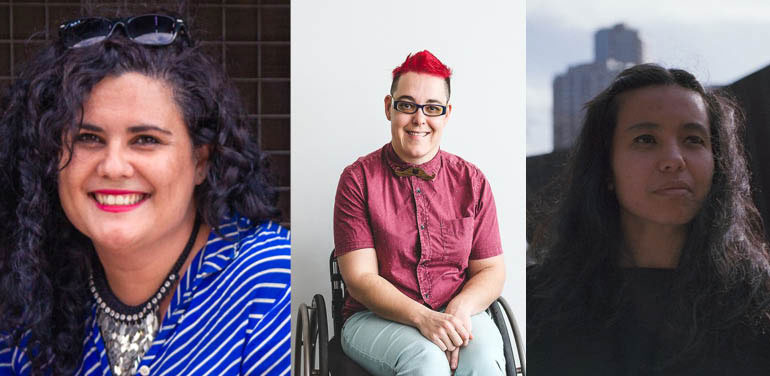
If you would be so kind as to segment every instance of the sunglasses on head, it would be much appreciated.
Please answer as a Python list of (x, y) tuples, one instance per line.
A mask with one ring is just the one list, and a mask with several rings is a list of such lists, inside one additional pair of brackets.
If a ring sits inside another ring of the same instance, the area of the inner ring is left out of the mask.
[(109, 38), (120, 25), (126, 36), (134, 42), (145, 45), (162, 46), (172, 44), (179, 35), (190, 45), (191, 43), (184, 20), (165, 15), (148, 14), (125, 18), (111, 18), (91, 17), (78, 19), (66, 22), (59, 26), (59, 39), (69, 48), (78, 48), (92, 45)]

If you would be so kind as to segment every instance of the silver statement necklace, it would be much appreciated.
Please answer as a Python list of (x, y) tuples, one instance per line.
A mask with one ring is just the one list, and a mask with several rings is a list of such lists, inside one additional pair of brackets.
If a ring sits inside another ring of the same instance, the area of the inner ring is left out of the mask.
[(96, 259), (92, 273), (89, 277), (89, 288), (97, 304), (97, 320), (104, 342), (112, 373), (117, 376), (128, 375), (135, 375), (142, 358), (151, 346), (159, 329), (160, 319), (158, 314), (161, 301), (172, 289), (179, 278), (179, 271), (189, 255), (199, 230), (201, 220), (196, 216), (193, 230), (183, 251), (164, 281), (155, 293), (143, 303), (135, 306), (124, 305), (114, 294), (108, 284), (101, 264)]

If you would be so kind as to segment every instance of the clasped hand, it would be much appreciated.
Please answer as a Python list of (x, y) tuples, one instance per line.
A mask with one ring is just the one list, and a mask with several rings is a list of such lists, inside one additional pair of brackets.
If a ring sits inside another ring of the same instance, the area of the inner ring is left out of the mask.
[(456, 369), (459, 357), (459, 351), (460, 347), (467, 346), (473, 337), (471, 325), (470, 314), (461, 310), (448, 308), (444, 313), (430, 310), (419, 323), (418, 328), (422, 335), (438, 346), (441, 350), (446, 352), (451, 369)]

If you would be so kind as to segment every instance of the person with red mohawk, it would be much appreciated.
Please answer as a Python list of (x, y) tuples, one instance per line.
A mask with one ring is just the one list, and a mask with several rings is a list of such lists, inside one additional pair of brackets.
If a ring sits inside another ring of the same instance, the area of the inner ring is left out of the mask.
[(335, 253), (349, 293), (343, 309), (344, 324), (341, 341), (345, 354), (371, 373), (377, 375), (466, 375), (503, 375), (505, 367), (502, 339), (492, 320), (484, 310), (502, 293), (505, 271), (495, 205), (489, 182), (475, 165), (440, 149), (440, 139), (452, 112), (449, 102), (451, 70), (427, 50), (409, 55), (404, 63), (394, 69), (390, 94), (385, 96), (384, 109), (391, 126), (392, 140), (380, 149), (360, 158), (343, 171), (337, 189), (334, 211)]

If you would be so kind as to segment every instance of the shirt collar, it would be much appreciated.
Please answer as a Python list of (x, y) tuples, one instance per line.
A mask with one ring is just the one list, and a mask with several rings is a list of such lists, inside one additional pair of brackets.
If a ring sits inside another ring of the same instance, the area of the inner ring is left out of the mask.
[(223, 220), (219, 228), (219, 234), (212, 229), (202, 255), (202, 264), (195, 277), (205, 277), (218, 272), (225, 268), (232, 259), (238, 256), (240, 249), (239, 244), (244, 232), (253, 226), (251, 221), (247, 218), (234, 215)]
[(414, 164), (403, 161), (396, 153), (391, 143), (389, 141), (383, 148), (384, 159), (392, 170), (395, 168), (402, 169), (414, 167), (418, 167), (424, 171), (429, 175), (437, 175), (442, 166), (443, 152), (440, 148), (436, 155), (430, 160), (421, 164)]

